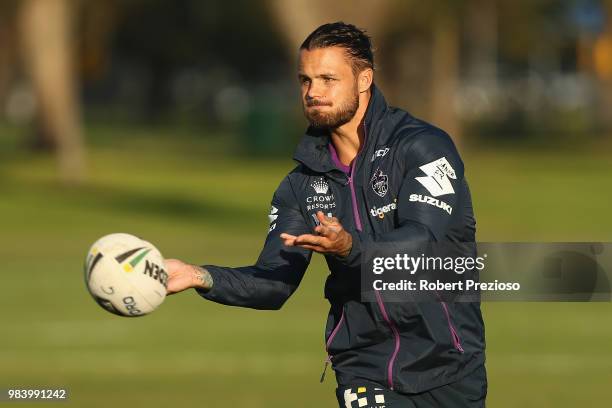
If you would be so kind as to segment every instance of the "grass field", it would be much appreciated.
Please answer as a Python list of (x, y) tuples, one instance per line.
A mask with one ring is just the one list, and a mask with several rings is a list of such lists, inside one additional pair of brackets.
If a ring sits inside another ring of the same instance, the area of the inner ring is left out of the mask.
[[(156, 313), (140, 319), (124, 319), (106, 313), (93, 302), (84, 288), (81, 267), (86, 250), (97, 237), (112, 232), (131, 232), (154, 242), (164, 255), (194, 262), (238, 266), (253, 262), (265, 237), (270, 196), (281, 178), (293, 166), (290, 160), (248, 160), (225, 155), (223, 149), (181, 138), (152, 140), (126, 133), (98, 134), (90, 150), (90, 182), (84, 187), (61, 187), (57, 182), (51, 157), (26, 155), (9, 142), (0, 143), (0, 249), (2, 288), (0, 311), (3, 330), (0, 340), (0, 387), (67, 386), (71, 392), (69, 406), (87, 407), (128, 406), (165, 407), (334, 407), (334, 378), (329, 376), (324, 384), (318, 383), (323, 364), (323, 326), (328, 308), (321, 291), (327, 272), (321, 258), (316, 256), (299, 290), (281, 311), (267, 312), (226, 307), (204, 301), (191, 291), (170, 297)], [(610, 304), (545, 303), (488, 303), (483, 305), (488, 336), (489, 407), (609, 407), (612, 390), (612, 308)], [(472, 153), (465, 156), (478, 222), (478, 238), (483, 241), (612, 241), (612, 215), (608, 214), (612, 196), (612, 153), (601, 150), (585, 152), (505, 151)]]

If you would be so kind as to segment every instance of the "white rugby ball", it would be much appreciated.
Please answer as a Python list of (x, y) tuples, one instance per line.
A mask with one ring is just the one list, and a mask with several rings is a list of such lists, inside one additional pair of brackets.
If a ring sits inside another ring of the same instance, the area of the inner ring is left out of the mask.
[(145, 315), (155, 310), (165, 300), (168, 276), (165, 270), (163, 257), (154, 245), (135, 236), (123, 233), (114, 233), (101, 238), (92, 245), (87, 255), (84, 268), (85, 280), (88, 290), (96, 302), (107, 311), (122, 316), (133, 317)]

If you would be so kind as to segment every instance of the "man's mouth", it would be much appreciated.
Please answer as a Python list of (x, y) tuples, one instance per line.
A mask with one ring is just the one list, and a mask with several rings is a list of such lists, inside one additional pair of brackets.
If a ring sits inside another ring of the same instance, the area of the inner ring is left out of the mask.
[(307, 111), (314, 114), (315, 113), (321, 113), (321, 114), (331, 109), (331, 106), (327, 105), (317, 105), (319, 106), (315, 106), (307, 107)]
[(309, 102), (306, 104), (308, 108), (327, 107), (331, 107), (332, 105), (331, 103), (321, 102)]

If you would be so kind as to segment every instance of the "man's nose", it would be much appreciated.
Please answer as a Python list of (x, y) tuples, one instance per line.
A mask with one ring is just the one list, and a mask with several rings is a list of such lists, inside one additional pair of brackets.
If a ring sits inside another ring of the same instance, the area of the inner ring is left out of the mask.
[(307, 88), (306, 99), (309, 100), (318, 99), (322, 97), (321, 87), (317, 85), (316, 81), (312, 81), (309, 85), (308, 90)]

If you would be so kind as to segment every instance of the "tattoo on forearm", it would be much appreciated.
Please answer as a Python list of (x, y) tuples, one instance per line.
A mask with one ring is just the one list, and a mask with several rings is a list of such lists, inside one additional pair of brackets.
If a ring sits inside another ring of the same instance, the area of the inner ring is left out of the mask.
[(211, 289), (213, 285), (213, 281), (212, 277), (208, 271), (204, 268), (200, 266), (194, 265), (193, 264), (195, 271), (196, 277), (196, 281), (205, 289)]

